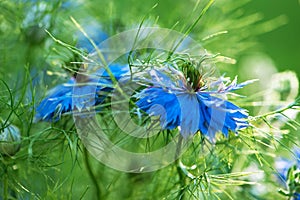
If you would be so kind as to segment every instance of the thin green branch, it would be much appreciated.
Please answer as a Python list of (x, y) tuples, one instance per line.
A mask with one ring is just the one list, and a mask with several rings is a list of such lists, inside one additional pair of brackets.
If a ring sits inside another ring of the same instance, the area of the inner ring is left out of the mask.
[(285, 107), (269, 112), (264, 114), (253, 117), (251, 118), (253, 119), (249, 119), (255, 121), (259, 119), (264, 118), (268, 116), (279, 114), (281, 114), (285, 111), (291, 109), (295, 108), (293, 107), (298, 107), (299, 105), (300, 99), (300, 95), (294, 102), (290, 104)]
[(178, 140), (178, 141), (176, 149), (175, 158), (176, 159), (175, 163), (178, 175), (179, 175), (179, 179), (180, 189), (177, 196), (177, 199), (182, 200), (184, 199), (184, 196), (186, 184), (185, 174), (183, 172), (180, 166), (180, 160), (179, 156), (181, 152), (182, 142), (183, 138), (180, 134)]
[(173, 50), (169, 53), (168, 58), (169, 60), (171, 57), (179, 46), (184, 40), (188, 36), (198, 23), (203, 16), (215, 1), (216, 0), (210, 0), (203, 9), (196, 20), (195, 21), (186, 31), (184, 35), (176, 45)]
[(100, 200), (101, 198), (102, 193), (101, 190), (100, 186), (97, 180), (98, 179), (96, 179), (91, 167), (88, 156), (88, 152), (86, 148), (85, 147), (83, 151), (84, 153), (83, 157), (86, 168), (89, 175), (95, 187), (96, 193), (96, 199)]

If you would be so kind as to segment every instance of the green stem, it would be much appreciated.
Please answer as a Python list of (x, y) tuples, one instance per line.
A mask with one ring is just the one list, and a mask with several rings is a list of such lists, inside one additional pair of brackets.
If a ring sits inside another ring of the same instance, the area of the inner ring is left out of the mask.
[(84, 162), (87, 169), (89, 175), (95, 187), (96, 193), (96, 199), (100, 200), (101, 198), (101, 191), (99, 183), (98, 183), (96, 178), (95, 177), (90, 164), (89, 160), (88, 156), (89, 158), (88, 152), (86, 148), (84, 148)]
[(3, 198), (4, 200), (8, 200), (8, 179), (7, 172), (7, 168), (5, 165), (5, 171), (4, 175), (3, 179), (4, 177), (3, 184)]
[(297, 100), (291, 104), (287, 106), (273, 111), (260, 115), (253, 117), (253, 120), (258, 120), (256, 119), (264, 118), (268, 116), (282, 113), (287, 110), (292, 108), (297, 105), (298, 101)]
[(172, 51), (171, 50), (168, 56), (167, 60), (169, 60), (173, 54), (180, 45), (188, 36), (198, 23), (203, 16), (211, 6), (214, 2), (216, 0), (209, 0), (209, 1), (201, 12), (200, 14), (193, 24), (188, 28), (184, 34), (184, 35), (179, 41)]
[(176, 149), (175, 157), (176, 161), (175, 161), (177, 172), (179, 176), (180, 189), (178, 195), (177, 194), (177, 199), (182, 200), (184, 199), (184, 197), (186, 182), (185, 175), (182, 170), (180, 166), (180, 161), (179, 157), (181, 150), (182, 142), (183, 138), (180, 134), (178, 141)]

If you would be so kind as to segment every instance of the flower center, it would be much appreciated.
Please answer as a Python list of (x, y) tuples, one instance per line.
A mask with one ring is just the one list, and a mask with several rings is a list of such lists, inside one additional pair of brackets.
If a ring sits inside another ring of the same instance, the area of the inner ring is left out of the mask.
[(202, 78), (202, 76), (200, 72), (200, 66), (198, 66), (191, 62), (181, 62), (183, 63), (178, 64), (179, 68), (182, 72), (183, 73), (185, 78), (186, 78), (187, 83), (191, 88), (195, 92), (199, 90), (204, 86), (204, 82)]

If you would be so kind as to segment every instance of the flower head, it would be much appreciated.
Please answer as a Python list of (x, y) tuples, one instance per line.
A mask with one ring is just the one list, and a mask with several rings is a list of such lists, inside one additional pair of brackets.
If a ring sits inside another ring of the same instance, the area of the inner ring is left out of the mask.
[[(300, 149), (299, 147), (295, 147), (294, 146), (293, 151), (295, 155), (294, 159), (280, 158), (277, 159), (275, 163), (275, 167), (278, 173), (277, 174), (278, 179), (281, 184), (287, 186), (289, 191), (286, 191), (285, 194), (292, 196), (294, 200), (300, 200), (300, 196), (299, 189), (296, 189), (300, 187), (299, 179), (298, 181), (295, 177), (295, 180), (290, 180), (290, 177), (297, 176), (299, 176), (300, 170)], [(288, 182), (292, 182), (292, 184), (287, 184), (285, 183), (290, 183)], [(291, 186), (293, 186), (296, 188), (291, 188)], [(295, 173), (295, 170), (299, 170), (297, 171)], [(290, 170), (293, 169), (294, 167), (294, 170)]]
[[(71, 78), (67, 83), (59, 85), (50, 90), (48, 94), (39, 104), (36, 109), (35, 121), (43, 120), (50, 122), (54, 122), (58, 121), (63, 113), (67, 113), (76, 110), (80, 112), (83, 110), (88, 110), (102, 103), (107, 95), (107, 92), (113, 90), (113, 84), (110, 77), (108, 72), (104, 68), (100, 68), (94, 73), (90, 75), (84, 75), (80, 78)], [(113, 64), (108, 67), (114, 77), (118, 80), (125, 74), (130, 70), (127, 65)]]
[(46, 121), (56, 121), (61, 118), (61, 114), (67, 112), (71, 111), (72, 107), (72, 85), (74, 85), (76, 79), (72, 78), (66, 83), (55, 87), (53, 89), (49, 91), (47, 97), (41, 101), (36, 110), (35, 121), (43, 120)]
[(294, 165), (296, 165), (300, 170), (300, 149), (299, 147), (295, 147), (294, 146), (293, 151), (295, 155), (295, 158), (293, 159), (289, 159), (281, 157), (276, 160), (275, 166), (277, 171), (278, 171), (278, 175), (281, 180), (287, 180), (287, 176), (289, 168), (290, 168)]
[(246, 110), (240, 108), (232, 103), (216, 96), (241, 88), (250, 82), (239, 84), (236, 83), (236, 79), (229, 84), (224, 77), (210, 83), (206, 83), (201, 78), (201, 74), (197, 71), (187, 78), (188, 70), (180, 70), (175, 67), (170, 66), (158, 69), (151, 69), (149, 72), (149, 78), (145, 81), (149, 83), (149, 87), (145, 88), (142, 92), (137, 95), (138, 100), (136, 104), (141, 109), (152, 116), (159, 116), (162, 129), (173, 129), (178, 127), (183, 137), (187, 137), (194, 134), (199, 131), (213, 140), (216, 133), (220, 131), (227, 137), (229, 131), (237, 132), (239, 130), (248, 126), (247, 118), (248, 116)]

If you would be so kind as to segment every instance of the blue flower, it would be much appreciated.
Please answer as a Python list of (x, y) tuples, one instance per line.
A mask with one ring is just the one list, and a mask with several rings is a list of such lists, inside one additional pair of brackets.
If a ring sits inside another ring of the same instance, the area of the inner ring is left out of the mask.
[(61, 114), (72, 110), (72, 92), (73, 88), (72, 85), (74, 85), (76, 79), (72, 78), (65, 84), (59, 85), (50, 90), (46, 98), (37, 106), (36, 110), (35, 121), (43, 120), (46, 121), (56, 121), (61, 118)]
[[(186, 138), (187, 137), (194, 134), (199, 131), (213, 140), (217, 132), (222, 132), (226, 137), (230, 131), (236, 132), (241, 129), (248, 127), (247, 117), (248, 117), (246, 110), (242, 109), (230, 102), (216, 96), (216, 95), (225, 94), (231, 91), (241, 88), (252, 81), (240, 84), (236, 84), (236, 79), (228, 85), (224, 85), (224, 77), (206, 86), (205, 85), (193, 87), (189, 79), (185, 78), (182, 72), (172, 67), (168, 67), (160, 70), (153, 69), (149, 71), (150, 78), (145, 81), (151, 85), (143, 90), (137, 95), (138, 101), (136, 102), (137, 106), (151, 116), (159, 116), (162, 129), (168, 129), (170, 130), (178, 127), (182, 136)], [(218, 86), (218, 90), (209, 90), (208, 87), (213, 87)], [(224, 88), (220, 87), (222, 82)]]
[[(279, 181), (282, 185), (286, 185), (286, 183), (288, 180), (288, 173), (291, 167), (296, 166), (297, 169), (300, 170), (300, 149), (299, 147), (295, 147), (294, 146), (293, 151), (295, 155), (294, 159), (280, 158), (277, 159), (275, 163), (275, 167), (278, 173), (277, 174), (278, 179)], [(293, 195), (293, 199), (296, 200), (300, 200), (300, 193), (294, 193)]]
[(278, 173), (278, 177), (281, 181), (284, 180), (286, 181), (287, 179), (288, 170), (293, 166), (296, 165), (300, 170), (300, 148), (294, 146), (293, 151), (295, 155), (294, 159), (290, 159), (284, 158), (281, 157), (276, 160), (275, 166)]
[[(113, 84), (110, 77), (108, 72), (103, 68), (99, 68), (97, 72), (89, 76), (85, 76), (85, 75), (80, 78), (71, 78), (67, 83), (59, 85), (50, 90), (47, 96), (39, 104), (36, 109), (35, 121), (44, 120), (42, 121), (54, 122), (58, 121), (61, 117), (62, 114), (71, 112), (75, 110), (80, 112), (83, 110), (87, 110), (102, 103), (107, 95), (107, 91), (108, 92), (113, 90)], [(126, 65), (114, 64), (109, 66), (109, 69), (116, 80), (118, 80), (129, 71), (129, 67)], [(85, 80), (79, 80), (84, 76)]]

